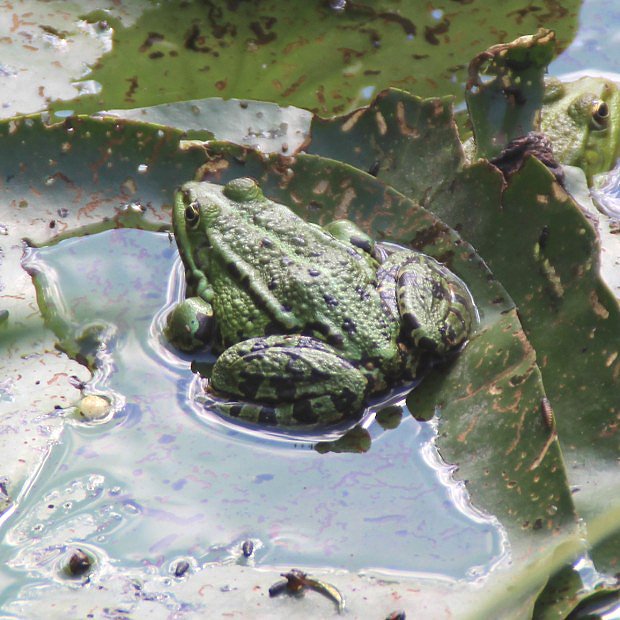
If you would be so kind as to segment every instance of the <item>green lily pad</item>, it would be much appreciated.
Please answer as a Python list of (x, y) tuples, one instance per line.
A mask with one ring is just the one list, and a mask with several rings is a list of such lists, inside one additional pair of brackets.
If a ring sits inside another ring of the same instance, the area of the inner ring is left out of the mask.
[(363, 170), (396, 188), (407, 196), (421, 203), (429, 199), (445, 180), (453, 177), (463, 164), (463, 156), (457, 128), (452, 113), (452, 99), (448, 97), (435, 99), (422, 99), (399, 90), (391, 89), (379, 94), (370, 105), (343, 117), (327, 120), (314, 117), (311, 128), (311, 141), (303, 147), (306, 152), (342, 161)]
[[(318, 119), (313, 122), (323, 133), (316, 149), (328, 157), (330, 140), (323, 134), (329, 133), (334, 144), (333, 153), (345, 161), (356, 163), (382, 158), (394, 164), (378, 170), (377, 177), (387, 180), (396, 189), (416, 199), (427, 196), (422, 203), (470, 241), (517, 304), (524, 329), (535, 350), (550, 407), (555, 411), (555, 418), (569, 477), (579, 512), (588, 521), (615, 508), (620, 492), (617, 480), (618, 437), (617, 432), (620, 332), (618, 303), (599, 275), (599, 239), (588, 218), (547, 169), (534, 158), (526, 159), (521, 170), (507, 182), (495, 167), (485, 162), (462, 168), (447, 166), (445, 179), (438, 178), (433, 187), (421, 192), (411, 185), (410, 171), (426, 164), (419, 160), (436, 157), (449, 142), (450, 138), (417, 142), (411, 137), (409, 147), (398, 143), (393, 152), (377, 138), (377, 125), (364, 142), (364, 132), (349, 132), (350, 140), (343, 146), (346, 123), (352, 118), (371, 118), (385, 100), (394, 100), (392, 107), (400, 105), (404, 115), (414, 118), (420, 108), (440, 105), (441, 101), (420, 101), (406, 94), (392, 93), (380, 96), (368, 109), (328, 122)], [(396, 116), (385, 115), (390, 121), (383, 133), (399, 133)], [(608, 254), (606, 258), (612, 284), (616, 255)], [(450, 136), (452, 123), (447, 117), (438, 135)], [(414, 134), (424, 136), (430, 122), (427, 118)], [(531, 400), (530, 407), (541, 411), (542, 404)], [(613, 562), (607, 560), (600, 569), (613, 568)], [(424, 385), (412, 397), (421, 398), (425, 389)], [(450, 433), (453, 442), (458, 433)], [(617, 559), (616, 550), (610, 554)]]
[[(463, 59), (471, 58), (481, 49), (498, 42), (498, 36), (507, 41), (523, 32), (532, 32), (552, 20), (562, 49), (573, 39), (579, 3), (575, 0), (547, 4), (542, 12), (519, 0), (499, 4), (476, 0), (460, 3), (442, 2), (427, 6), (384, 0), (371, 3), (313, 1), (291, 7), (275, 0), (238, 4), (215, 1), (204, 4), (174, 0), (149, 9), (130, 28), (114, 22), (113, 51), (102, 58), (87, 79), (101, 86), (101, 91), (66, 104), (55, 104), (55, 109), (69, 108), (80, 113), (119, 107), (140, 107), (201, 96), (265, 100), (307, 108), (324, 115), (346, 112), (368, 101), (374, 93), (388, 86), (400, 86), (423, 96), (452, 93), (461, 95), (467, 71)], [(87, 19), (96, 23), (102, 16), (98, 13)], [(475, 37), (458, 36), (475, 30)], [(503, 24), (499, 35), (497, 23)]]
[(209, 132), (210, 136), (203, 136), (245, 145), (268, 152), (293, 152), (299, 149), (306, 140), (312, 114), (306, 110), (290, 107), (281, 107), (275, 104), (248, 100), (226, 100), (219, 98), (210, 98), (164, 104), (144, 108), (109, 110), (102, 114), (150, 124), (157, 124), (182, 130), (192, 134)]

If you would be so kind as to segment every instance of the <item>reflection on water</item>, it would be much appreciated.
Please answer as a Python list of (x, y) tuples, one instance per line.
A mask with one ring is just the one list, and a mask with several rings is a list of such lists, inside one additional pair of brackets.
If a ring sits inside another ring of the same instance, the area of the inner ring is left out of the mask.
[[(40, 270), (39, 283), (44, 286), (47, 303), (61, 315), (57, 325), (78, 335), (86, 325), (106, 326), (107, 341), (94, 354), (102, 368), (93, 381), (94, 390), (112, 397), (116, 412), (107, 421), (94, 425), (69, 416), (61, 443), (54, 448), (44, 468), (5, 525), (2, 553), (11, 568), (49, 577), (54, 575), (60, 556), (75, 542), (99, 557), (100, 566), (113, 561), (118, 567), (145, 567), (164, 575), (180, 557), (199, 565), (212, 562), (234, 562), (287, 567), (330, 567), (433, 574), (447, 578), (473, 578), (488, 571), (505, 553), (505, 539), (499, 524), (474, 510), (433, 447), (434, 425), (415, 421), (405, 410), (400, 426), (386, 431), (369, 417), (365, 423), (373, 439), (370, 451), (364, 454), (318, 454), (312, 447), (312, 437), (268, 435), (219, 421), (189, 398), (197, 383), (189, 368), (191, 359), (170, 349), (160, 335), (165, 306), (178, 297), (178, 277), (167, 287), (168, 274), (173, 273), (177, 251), (167, 235), (123, 229), (63, 242), (56, 246), (32, 251), (26, 262), (29, 270)], [(253, 557), (243, 558), (242, 544), (250, 539), (254, 544)]]

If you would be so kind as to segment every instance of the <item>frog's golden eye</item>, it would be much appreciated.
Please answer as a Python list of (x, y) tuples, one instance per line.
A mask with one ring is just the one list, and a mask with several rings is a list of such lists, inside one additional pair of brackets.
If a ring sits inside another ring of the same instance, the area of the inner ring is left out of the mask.
[(609, 112), (610, 114), (608, 103), (599, 100), (592, 103), (592, 122), (595, 129), (603, 129), (607, 127), (609, 120)]
[(186, 206), (185, 211), (185, 219), (186, 223), (189, 228), (194, 228), (197, 226), (200, 219), (200, 210), (198, 205), (195, 201)]

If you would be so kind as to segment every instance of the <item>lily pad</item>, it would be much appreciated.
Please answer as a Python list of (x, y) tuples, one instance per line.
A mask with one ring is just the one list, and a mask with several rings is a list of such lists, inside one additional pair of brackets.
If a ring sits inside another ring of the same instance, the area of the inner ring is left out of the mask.
[[(87, 78), (90, 83), (101, 84), (101, 91), (66, 104), (55, 104), (55, 109), (68, 107), (82, 113), (121, 107), (140, 107), (201, 96), (265, 100), (307, 108), (324, 115), (347, 112), (366, 102), (379, 90), (395, 85), (423, 96), (453, 93), (460, 95), (467, 75), (464, 61), (500, 39), (509, 40), (523, 32), (532, 32), (552, 21), (562, 49), (571, 41), (576, 27), (579, 1), (545, 2), (543, 11), (519, 0), (499, 4), (476, 0), (461, 3), (441, 2), (421, 8), (416, 4), (382, 0), (373, 3), (312, 1), (296, 6), (293, 12), (288, 5), (272, 0), (238, 3), (211, 1), (204, 4), (174, 0), (149, 9), (129, 28), (110, 20), (114, 28), (112, 52), (101, 59)], [(458, 36), (474, 30), (476, 37)], [(100, 13), (86, 20), (100, 21)], [(503, 24), (498, 34), (497, 23)]]
[[(442, 453), (450, 446), (443, 435), (447, 426), (478, 418), (481, 408), (495, 415), (487, 418), (505, 429), (499, 441), (489, 446), (488, 435), (477, 439), (479, 450), (466, 449), (451, 454), (465, 475), (475, 504), (498, 516), (509, 531), (514, 560), (518, 564), (539, 549), (556, 546), (558, 536), (571, 534), (574, 524), (573, 511), (556, 439), (543, 427), (536, 404), (544, 394), (528, 344), (521, 331), (512, 302), (466, 242), (428, 212), (365, 173), (339, 163), (314, 156), (285, 157), (267, 156), (236, 146), (211, 144), (207, 159), (203, 148), (186, 148), (184, 153), (173, 149), (182, 134), (156, 126), (108, 120), (76, 119), (49, 127), (32, 118), (5, 125), (2, 140), (13, 157), (4, 160), (6, 170), (3, 203), (15, 235), (29, 236), (32, 243), (40, 246), (122, 225), (165, 231), (172, 188), (195, 173), (223, 182), (230, 177), (245, 173), (260, 179), (266, 193), (276, 200), (285, 201), (313, 221), (324, 221), (335, 216), (350, 216), (380, 239), (388, 239), (422, 249), (445, 261), (469, 284), (480, 311), (480, 325), (472, 342), (452, 364), (437, 370), (422, 384), (426, 396), (414, 406), (434, 411), (441, 407), (438, 444)], [(22, 510), (24, 523), (14, 522), (13, 537), (36, 515), (36, 494), (30, 493)], [(375, 458), (388, 443), (373, 444), (365, 455), (327, 454), (315, 458)], [(467, 585), (455, 591), (451, 604), (476, 604)], [(15, 330), (14, 342), (25, 349), (34, 345), (26, 331)], [(519, 447), (505, 469), (498, 469), (496, 463), (512, 446)], [(388, 433), (406, 433), (414, 421), (410, 418)], [(124, 220), (127, 205), (146, 207)], [(139, 319), (139, 307), (131, 307), (124, 317)], [(437, 585), (425, 589), (427, 601), (438, 593)], [(95, 302), (94, 298), (73, 311), (85, 312)], [(94, 451), (96, 435), (91, 432), (88, 446)], [(524, 492), (534, 486), (545, 491), (538, 494)], [(527, 594), (531, 598), (543, 584), (543, 580)], [(199, 437), (194, 430), (187, 440), (195, 443)], [(480, 382), (472, 395), (471, 377)], [(28, 196), (28, 204), (19, 206), (22, 195)], [(34, 161), (26, 158), (33, 150), (38, 154)], [(519, 434), (522, 422), (530, 433)], [(28, 298), (34, 304), (32, 288)], [(488, 462), (488, 474), (481, 469)]]
[[(517, 304), (524, 329), (535, 350), (550, 406), (553, 410), (575, 501), (581, 515), (588, 521), (615, 509), (620, 492), (617, 480), (618, 437), (617, 432), (620, 332), (618, 303), (599, 275), (599, 241), (589, 219), (549, 171), (534, 158), (525, 159), (522, 168), (507, 182), (495, 167), (483, 161), (468, 167), (447, 167), (445, 179), (437, 179), (433, 188), (421, 193), (413, 187), (409, 175), (436, 147), (431, 141), (417, 143), (411, 138), (411, 148), (398, 144), (392, 153), (376, 136), (381, 133), (399, 132), (396, 115), (382, 115), (390, 120), (382, 131), (377, 123), (364, 143), (364, 132), (351, 131), (346, 146), (341, 139), (351, 118), (369, 118), (390, 99), (394, 110), (400, 105), (403, 115), (415, 118), (418, 108), (441, 104), (420, 101), (404, 93), (392, 93), (381, 96), (365, 110), (328, 122), (317, 119), (314, 123), (322, 133), (316, 150), (329, 157), (327, 131), (336, 145), (333, 151), (342, 160), (357, 163), (383, 159), (395, 163), (377, 171), (378, 178), (386, 178), (394, 188), (416, 199), (424, 199), (422, 203), (470, 241)], [(609, 557), (601, 567), (602, 571), (617, 564), (617, 544), (608, 546)], [(423, 136), (430, 121), (426, 120), (414, 134)], [(452, 125), (447, 116), (442, 129), (448, 136)], [(606, 259), (608, 264), (616, 259), (612, 253)], [(425, 386), (413, 395), (421, 398)], [(449, 434), (454, 442), (459, 432)], [(448, 142), (439, 139), (440, 149)]]
[(490, 158), (497, 156), (508, 142), (525, 135), (539, 124), (538, 116), (543, 103), (544, 87), (543, 74), (555, 54), (555, 32), (541, 28), (536, 35), (526, 35), (511, 42), (495, 45), (477, 55), (470, 63), (466, 99), (478, 156)]

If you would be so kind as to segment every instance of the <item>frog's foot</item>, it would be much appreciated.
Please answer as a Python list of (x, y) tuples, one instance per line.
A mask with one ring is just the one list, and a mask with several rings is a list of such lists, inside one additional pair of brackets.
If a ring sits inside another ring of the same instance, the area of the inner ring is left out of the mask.
[(213, 368), (211, 379), (211, 387), (218, 392), (244, 403), (224, 402), (216, 408), (229, 416), (247, 419), (255, 422), (288, 426), (332, 424), (346, 418), (355, 418), (361, 413), (368, 381), (361, 371), (339, 355), (337, 351), (328, 345), (313, 338), (299, 335), (255, 337), (236, 344), (224, 351)]
[(175, 306), (168, 316), (164, 334), (168, 341), (179, 350), (187, 352), (193, 352), (205, 347), (211, 340), (214, 325), (213, 310), (211, 305), (200, 297), (190, 297)]
[(475, 316), (475, 312), (470, 295), (464, 284), (442, 264), (423, 254), (411, 251), (400, 251), (392, 253), (378, 271), (379, 291), (387, 309), (393, 313), (397, 311), (401, 315), (403, 337), (419, 348), (441, 356), (460, 346), (469, 336)]

